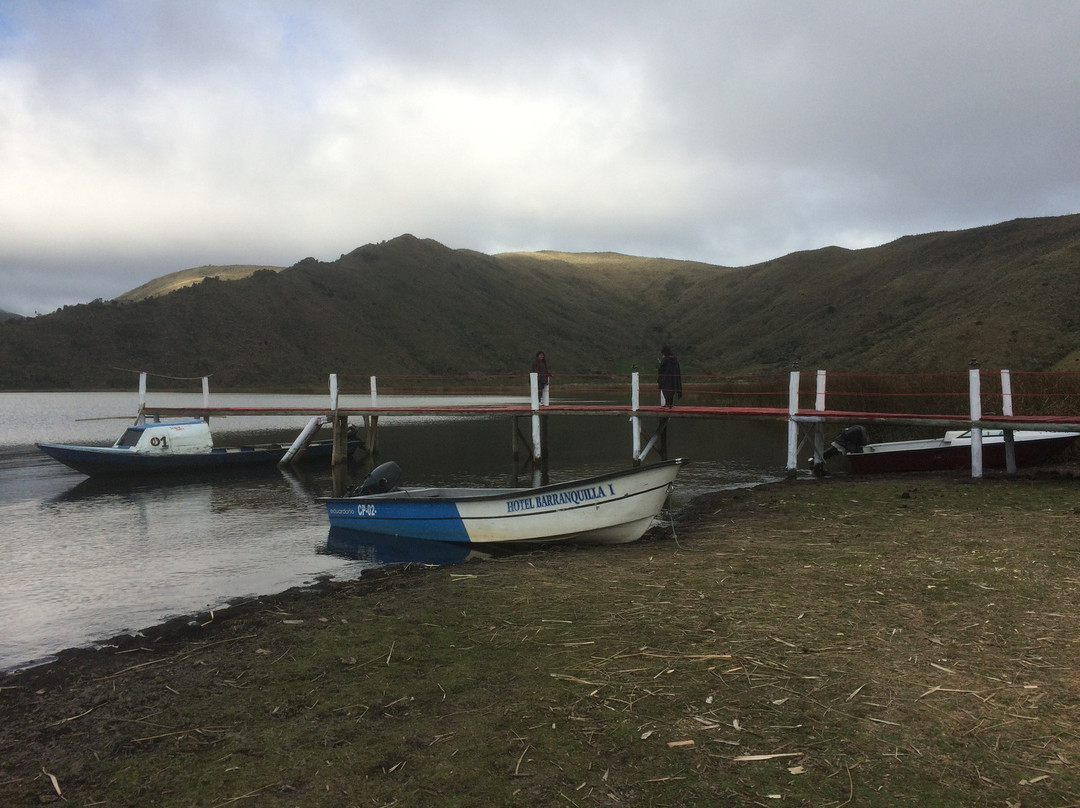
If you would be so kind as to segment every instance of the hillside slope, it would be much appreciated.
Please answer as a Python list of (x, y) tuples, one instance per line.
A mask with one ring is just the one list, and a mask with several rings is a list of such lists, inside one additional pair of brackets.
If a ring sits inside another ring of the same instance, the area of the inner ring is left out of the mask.
[(1048, 369), (1080, 345), (1080, 216), (1015, 221), (970, 230), (905, 237), (881, 247), (854, 251), (832, 248), (795, 254), (708, 282), (681, 305), (690, 328), (684, 338), (708, 356), (723, 357), (723, 367), (774, 367), (800, 357), (804, 367), (885, 371), (922, 371), (965, 368), (972, 358), (987, 368)]
[(254, 265), (210, 265), (178, 271), (167, 274), (117, 296), (116, 300), (122, 302), (132, 302), (151, 297), (160, 296), (198, 283), (207, 278), (212, 277), (221, 280), (237, 280), (248, 277), (260, 270), (280, 271), (286, 267)]
[(905, 237), (881, 247), (853, 251), (834, 247), (798, 253), (744, 268), (614, 254), (514, 253), (490, 256), (408, 236), (363, 246), (331, 263), (307, 259), (285, 270), (263, 269), (236, 280), (209, 279), (170, 293), (131, 301), (95, 302), (0, 325), (0, 389), (130, 389), (137, 369), (178, 377), (212, 376), (215, 389), (324, 389), (329, 372), (354, 378), (344, 384), (355, 388), (369, 375), (426, 374), (439, 375), (524, 373), (535, 350), (544, 349), (556, 374), (652, 370), (660, 344), (670, 341), (690, 373), (788, 369), (797, 360), (803, 368), (900, 372), (962, 369), (975, 357), (983, 366), (1033, 370), (1076, 363), (1080, 324), (1080, 215), (1015, 221), (970, 230)]

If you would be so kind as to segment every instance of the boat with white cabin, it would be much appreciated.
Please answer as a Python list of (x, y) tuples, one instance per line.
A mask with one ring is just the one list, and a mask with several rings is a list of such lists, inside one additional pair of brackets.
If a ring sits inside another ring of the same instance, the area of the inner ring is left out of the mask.
[[(46, 443), (37, 443), (38, 448), (47, 455), (77, 471), (90, 476), (128, 476), (177, 472), (232, 469), (262, 465), (272, 466), (283, 460), (292, 447), (286, 444), (273, 443), (216, 447), (208, 422), (200, 419), (183, 419), (171, 421), (138, 423), (129, 427), (112, 446), (94, 446)], [(307, 442), (302, 451), (302, 458), (328, 459), (332, 456), (333, 440)], [(361, 442), (354, 437), (350, 437), (347, 451), (352, 452)]]

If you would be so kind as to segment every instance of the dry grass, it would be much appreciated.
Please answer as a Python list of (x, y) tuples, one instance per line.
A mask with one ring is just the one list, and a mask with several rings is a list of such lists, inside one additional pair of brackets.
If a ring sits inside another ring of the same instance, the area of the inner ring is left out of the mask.
[(63, 795), (79, 805), (568, 805), (1063, 806), (1080, 804), (1077, 656), (1079, 636), (1076, 480), (931, 478), (787, 483), (698, 501), (676, 524), (628, 547), (549, 550), (449, 568), (409, 571), (312, 594), (271, 598), (202, 618), (203, 628), (159, 628), (120, 653), (74, 654), (51, 668), (5, 678), (1, 684), (0, 802), (12, 806)]

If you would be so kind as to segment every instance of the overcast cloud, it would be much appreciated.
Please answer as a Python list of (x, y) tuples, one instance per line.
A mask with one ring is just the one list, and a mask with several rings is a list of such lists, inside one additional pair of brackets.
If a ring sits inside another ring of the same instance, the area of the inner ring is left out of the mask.
[(356, 247), (406, 233), (488, 253), (512, 250), (614, 251), (742, 266), (807, 248), (875, 246), (906, 234), (980, 226), (1014, 218), (1080, 213), (1080, 4), (1071, 0), (937, 0), (897, 2), (547, 0), (543, 3), (508, 0), (0, 0), (0, 309), (29, 314), (119, 294), (160, 275), (203, 264), (258, 263), (288, 266), (309, 255), (329, 261)]

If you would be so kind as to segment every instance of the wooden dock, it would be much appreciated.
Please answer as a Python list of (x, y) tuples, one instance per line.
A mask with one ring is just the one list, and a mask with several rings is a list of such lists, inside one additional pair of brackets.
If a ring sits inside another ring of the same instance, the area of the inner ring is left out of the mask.
[[(631, 425), (632, 461), (640, 464), (653, 450), (666, 457), (666, 434), (669, 423), (688, 418), (786, 422), (788, 429), (787, 469), (790, 476), (796, 474), (798, 453), (811, 446), (816, 460), (823, 459), (826, 425), (881, 424), (972, 430), (972, 477), (982, 477), (981, 432), (989, 429), (1005, 431), (1008, 457), (1014, 430), (1080, 431), (1080, 414), (1067, 412), (1076, 403), (1071, 391), (1080, 391), (1080, 377), (1069, 379), (1069, 392), (1061, 396), (1065, 408), (1060, 412), (1045, 412), (1020, 416), (1013, 413), (1012, 373), (1000, 370), (1000, 400), (995, 402), (996, 413), (984, 415), (983, 407), (990, 399), (981, 392), (985, 372), (973, 367), (967, 373), (967, 406), (964, 411), (927, 413), (862, 409), (833, 409), (826, 406), (826, 371), (820, 370), (812, 375), (793, 370), (787, 377), (786, 401), (780, 406), (740, 406), (706, 403), (680, 404), (670, 407), (641, 404), (640, 374), (632, 373), (625, 388), (627, 403), (577, 403), (557, 400), (541, 407), (536, 374), (530, 374), (530, 396), (495, 404), (467, 403), (441, 404), (423, 404), (423, 395), (406, 404), (381, 405), (375, 377), (370, 377), (368, 392), (357, 396), (368, 398), (366, 405), (343, 405), (336, 375), (329, 377), (330, 394), (325, 407), (226, 407), (210, 405), (208, 380), (203, 378), (203, 407), (171, 407), (146, 404), (146, 373), (140, 376), (140, 417), (153, 420), (182, 416), (210, 419), (234, 416), (292, 416), (324, 419), (334, 427), (334, 465), (343, 464), (346, 458), (346, 431), (351, 420), (362, 419), (369, 453), (377, 452), (379, 419), (407, 416), (512, 419), (515, 451), (523, 446), (537, 468), (544, 462), (544, 419), (556, 416), (614, 416), (627, 418)], [(641, 421), (646, 418), (658, 418), (655, 434), (649, 435)], [(807, 375), (814, 379), (814, 391), (800, 389)], [(520, 420), (526, 418), (531, 420), (531, 434), (520, 429)], [(781, 397), (782, 390), (755, 394)], [(694, 394), (701, 400), (712, 390)], [(945, 395), (957, 397), (961, 394), (954, 390)], [(1009, 472), (1015, 472), (1015, 462), (1009, 463)], [(748, 393), (721, 391), (727, 395)]]

